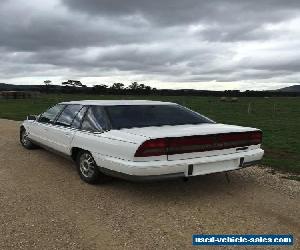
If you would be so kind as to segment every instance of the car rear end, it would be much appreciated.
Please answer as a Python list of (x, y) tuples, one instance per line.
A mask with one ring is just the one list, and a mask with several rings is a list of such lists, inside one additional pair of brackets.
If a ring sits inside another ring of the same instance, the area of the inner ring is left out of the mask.
[[(188, 125), (175, 127), (183, 131), (187, 130), (194, 135), (173, 136), (169, 136), (167, 130), (170, 135), (175, 128), (171, 126), (156, 128), (144, 128), (123, 130), (122, 133), (132, 134), (132, 136), (144, 138), (139, 144), (131, 145), (133, 156), (127, 159), (111, 157), (107, 157), (101, 166), (109, 166), (107, 171), (114, 170), (110, 174), (116, 175), (122, 178), (133, 180), (155, 180), (182, 177), (188, 177), (213, 173), (235, 170), (251, 166), (256, 164), (262, 159), (264, 152), (261, 148), (262, 138), (262, 132), (256, 129), (220, 124), (202, 124), (204, 125), (190, 126)], [(152, 134), (161, 135), (161, 136), (154, 138)], [(208, 130), (215, 131), (209, 134)], [(102, 170), (106, 172), (107, 168)]]
[(187, 177), (238, 169), (256, 164), (263, 156), (264, 152), (261, 148), (262, 138), (262, 133), (259, 129), (253, 128), (222, 124), (218, 124), (207, 118), (195, 112), (176, 104), (165, 103), (157, 105), (120, 106), (108, 107), (106, 108), (113, 129), (105, 135), (109, 137), (117, 136), (120, 138), (132, 139), (126, 148), (128, 154), (123, 155), (119, 154), (103, 157), (99, 165), (104, 166), (102, 170), (112, 171), (127, 179), (141, 180), (173, 178), (174, 177)]
[[(167, 174), (177, 172), (181, 172), (185, 177), (233, 170), (257, 164), (262, 157), (264, 152), (260, 147), (262, 139), (262, 132), (258, 130), (253, 131), (213, 134), (166, 138), (161, 138), (151, 139), (146, 141), (140, 145), (135, 154), (134, 160), (142, 163), (146, 165), (153, 161), (153, 157), (155, 157), (156, 165), (162, 164), (160, 169), (158, 166), (149, 166), (148, 170), (154, 174)], [(148, 172), (145, 167), (144, 173)]]

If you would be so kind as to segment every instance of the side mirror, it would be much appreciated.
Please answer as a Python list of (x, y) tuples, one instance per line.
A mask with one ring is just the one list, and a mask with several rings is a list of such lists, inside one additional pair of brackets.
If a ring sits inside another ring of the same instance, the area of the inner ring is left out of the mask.
[(28, 115), (27, 118), (27, 120), (32, 120), (33, 121), (37, 120), (37, 116), (35, 115)]

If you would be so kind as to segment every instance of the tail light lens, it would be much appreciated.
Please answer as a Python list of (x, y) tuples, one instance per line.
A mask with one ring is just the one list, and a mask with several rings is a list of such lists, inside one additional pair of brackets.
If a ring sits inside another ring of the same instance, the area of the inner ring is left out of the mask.
[(191, 137), (175, 138), (171, 138), (169, 139), (169, 143), (168, 154), (172, 154), (187, 153), (194, 152), (209, 151), (213, 147), (215, 140), (215, 136), (210, 135), (208, 136), (195, 136)]
[(249, 133), (232, 133), (230, 134), (222, 134), (218, 136), (219, 148), (217, 149), (224, 149), (228, 148), (239, 147), (248, 146), (249, 144)]
[(249, 140), (251, 144), (251, 145), (256, 144), (261, 144), (262, 142), (262, 132), (260, 131), (253, 131), (255, 132), (250, 132), (250, 137), (249, 139), (251, 140)]
[(254, 132), (233, 133), (212, 135), (198, 136), (194, 136), (174, 138), (165, 138), (153, 139), (145, 141), (138, 149), (135, 154), (135, 157), (145, 157), (177, 154), (208, 151), (225, 149), (239, 147), (261, 144), (262, 140), (262, 131), (252, 131)]
[(153, 156), (166, 155), (167, 153), (168, 143), (167, 139), (161, 138), (163, 139), (154, 139), (146, 141), (139, 147), (135, 154), (135, 157), (146, 157)]

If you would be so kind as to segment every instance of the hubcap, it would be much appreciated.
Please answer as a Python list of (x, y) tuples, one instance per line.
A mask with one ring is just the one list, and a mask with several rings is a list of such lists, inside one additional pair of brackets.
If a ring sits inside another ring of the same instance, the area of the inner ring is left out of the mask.
[(89, 154), (85, 153), (81, 155), (80, 160), (80, 171), (84, 177), (89, 178), (90, 178), (94, 175), (95, 171), (95, 166), (93, 158), (89, 155)]
[(27, 145), (29, 141), (28, 139), (28, 135), (26, 131), (23, 131), (22, 136), (22, 141), (23, 145)]

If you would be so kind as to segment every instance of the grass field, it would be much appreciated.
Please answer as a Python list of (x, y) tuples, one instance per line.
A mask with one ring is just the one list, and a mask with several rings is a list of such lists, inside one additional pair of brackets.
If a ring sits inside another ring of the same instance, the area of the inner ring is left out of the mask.
[[(37, 114), (43, 111), (49, 106), (61, 101), (74, 100), (97, 99), (140, 99), (157, 100), (177, 102), (203, 114), (218, 122), (232, 124), (257, 127), (263, 131), (264, 135), (263, 144), (266, 153), (262, 163), (273, 168), (300, 174), (300, 98), (277, 97), (271, 98), (239, 98), (238, 102), (221, 102), (219, 98), (215, 97), (194, 97), (174, 96), (170, 97), (162, 96), (112, 96), (90, 95), (45, 95), (36, 99), (0, 100), (0, 117), (15, 120), (23, 120), (27, 114)], [(248, 113), (249, 103), (251, 107), (250, 113)]]

